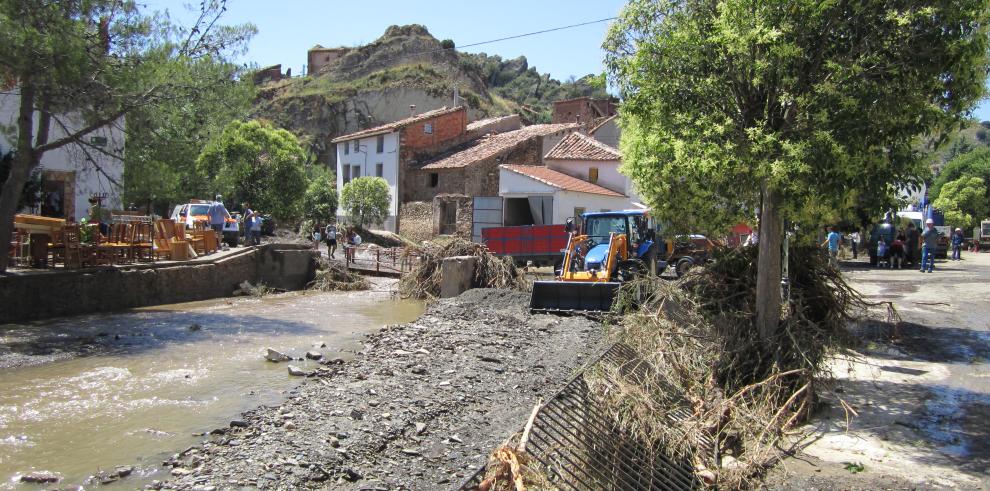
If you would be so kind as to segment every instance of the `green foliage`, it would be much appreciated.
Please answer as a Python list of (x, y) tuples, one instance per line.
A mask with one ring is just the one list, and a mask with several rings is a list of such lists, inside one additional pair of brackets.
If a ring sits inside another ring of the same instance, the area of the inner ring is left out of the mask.
[(442, 49), (453, 49), (455, 48), (455, 44), (453, 40), (449, 39), (443, 39), (440, 44)]
[(276, 128), (266, 121), (256, 120), (250, 122), (234, 121), (226, 126), (221, 134), (209, 142), (199, 155), (196, 164), (199, 173), (208, 179), (210, 189), (223, 195), (226, 202), (235, 203), (249, 202), (255, 210), (270, 213), (280, 222), (289, 222), (300, 219), (302, 199), (307, 187), (305, 169), (307, 160), (306, 155), (295, 136), (283, 129)]
[[(977, 177), (982, 179), (986, 182), (990, 182), (990, 148), (980, 148), (969, 153), (962, 154), (950, 161), (944, 167), (929, 190), (929, 197), (934, 201), (941, 197), (942, 188), (949, 182), (958, 180), (964, 177)], [(990, 192), (984, 198), (990, 202)]]
[(873, 215), (894, 201), (898, 185), (917, 185), (928, 173), (913, 145), (917, 137), (956, 121), (982, 98), (987, 67), (987, 0), (896, 4), (878, 0), (849, 3), (824, 3), (814, 0), (775, 1), (739, 0), (658, 1), (634, 0), (627, 5), (605, 41), (606, 65), (624, 97), (622, 108), (624, 170), (632, 176), (641, 194), (662, 219), (683, 230), (721, 231), (732, 223), (753, 216), (761, 200), (761, 191), (774, 193), (783, 202), (782, 217), (803, 222), (817, 231), (817, 224), (854, 215), (858, 207), (866, 206)]
[(335, 220), (338, 201), (335, 178), (331, 173), (324, 171), (311, 180), (304, 195), (303, 200), (304, 217), (319, 223), (327, 223)]
[(964, 177), (945, 183), (938, 198), (932, 202), (935, 207), (943, 212), (945, 219), (948, 224), (968, 230), (979, 225), (981, 220), (985, 219), (988, 215), (987, 187), (985, 180), (979, 177)]
[(366, 176), (354, 179), (343, 186), (340, 198), (340, 204), (352, 224), (365, 228), (370, 225), (382, 224), (388, 216), (391, 197), (388, 183), (383, 178)]
[(216, 83), (196, 92), (167, 100), (156, 106), (138, 108), (127, 117), (128, 132), (124, 177), (124, 199), (125, 203), (149, 204), (160, 213), (167, 213), (171, 204), (186, 202), (189, 198), (210, 198), (210, 183), (196, 168), (197, 157), (207, 143), (221, 133), (228, 122), (247, 116), (254, 98), (254, 87), (237, 65), (214, 57), (206, 57), (196, 60), (171, 61), (174, 66), (167, 73), (172, 80), (180, 78), (192, 83), (196, 80), (210, 79)]

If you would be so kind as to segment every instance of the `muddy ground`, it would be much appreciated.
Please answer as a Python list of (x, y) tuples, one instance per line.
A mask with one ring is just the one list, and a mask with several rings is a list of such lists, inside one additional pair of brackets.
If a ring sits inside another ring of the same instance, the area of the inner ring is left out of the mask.
[(823, 395), (822, 406), (813, 423), (804, 428), (811, 436), (799, 442), (800, 452), (775, 470), (770, 481), (776, 489), (800, 490), (809, 489), (990, 489), (990, 300), (990, 254), (964, 254), (963, 262), (939, 261), (934, 274), (922, 273), (914, 269), (895, 270), (867, 268), (861, 261), (843, 264), (849, 282), (872, 301), (891, 301), (901, 316), (901, 323), (874, 323), (858, 327), (862, 344), (832, 363), (837, 383)]
[(291, 394), (285, 404), (250, 411), (228, 428), (171, 461), (173, 478), (165, 486), (180, 489), (227, 488), (237, 486), (254, 486), (265, 489), (319, 488), (348, 489), (454, 489), (481, 465), (494, 448), (520, 429), (537, 400), (551, 395), (598, 349), (602, 333), (600, 325), (580, 317), (531, 316), (527, 311), (529, 293), (478, 289), (433, 305), (413, 324), (389, 326), (368, 338), (361, 357), (349, 363), (327, 365)]

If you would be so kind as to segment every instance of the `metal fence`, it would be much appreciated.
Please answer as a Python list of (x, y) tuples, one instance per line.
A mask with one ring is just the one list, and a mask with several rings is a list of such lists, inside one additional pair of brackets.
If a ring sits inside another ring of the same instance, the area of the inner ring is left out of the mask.
[(361, 246), (355, 247), (347, 246), (345, 250), (345, 264), (348, 269), (352, 269), (386, 275), (401, 275), (412, 270), (420, 262), (420, 257), (405, 248), (386, 248)]
[[(527, 450), (533, 459), (547, 472), (549, 481), (558, 489), (579, 491), (590, 490), (688, 490), (701, 488), (690, 461), (675, 458), (658, 446), (647, 446), (626, 434), (605, 414), (600, 404), (589, 391), (583, 371), (539, 409), (530, 432)], [(602, 354), (597, 363), (607, 362), (616, 364), (624, 374), (633, 378), (644, 375), (645, 362), (639, 359), (630, 347), (618, 342)], [(462, 491), (476, 491), (486, 472), (483, 466), (460, 487)], [(672, 419), (681, 419), (675, 415)]]

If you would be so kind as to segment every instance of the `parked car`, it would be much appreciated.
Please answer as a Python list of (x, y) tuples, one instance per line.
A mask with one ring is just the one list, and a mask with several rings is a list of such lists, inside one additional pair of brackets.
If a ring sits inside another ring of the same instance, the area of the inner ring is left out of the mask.
[[(212, 202), (203, 200), (193, 200), (188, 204), (178, 205), (174, 208), (170, 218), (178, 223), (184, 223), (187, 228), (193, 228), (197, 222), (204, 222), (209, 225), (209, 212)], [(225, 219), (222, 231), (223, 242), (234, 248), (238, 243), (239, 232), (240, 228), (237, 219), (231, 216), (224, 206)], [(223, 207), (222, 203), (218, 204)]]

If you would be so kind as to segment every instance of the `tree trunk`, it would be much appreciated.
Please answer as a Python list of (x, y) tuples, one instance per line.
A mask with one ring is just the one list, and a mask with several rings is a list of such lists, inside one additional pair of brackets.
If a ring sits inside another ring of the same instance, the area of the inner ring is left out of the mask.
[(757, 327), (763, 341), (767, 342), (775, 335), (779, 325), (781, 309), (780, 283), (781, 279), (781, 260), (782, 222), (778, 192), (764, 186), (761, 209), (761, 217), (759, 227), (759, 242), (756, 296)]
[(17, 145), (9, 174), (0, 191), (0, 274), (6, 273), (9, 262), (8, 248), (11, 241), (14, 227), (13, 222), (19, 200), (31, 170), (38, 160), (35, 155), (32, 143), (33, 139), (35, 90), (29, 82), (23, 81), (21, 87), (20, 107), (17, 123), (18, 132), (17, 139)]

